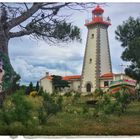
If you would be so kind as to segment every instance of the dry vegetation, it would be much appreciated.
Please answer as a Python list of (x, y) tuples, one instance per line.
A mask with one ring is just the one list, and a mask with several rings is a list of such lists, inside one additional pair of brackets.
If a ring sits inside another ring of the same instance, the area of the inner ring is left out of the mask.
[[(9, 125), (7, 125), (1, 122), (0, 125), (0, 133), (1, 135), (5, 134), (7, 135), (11, 134), (12, 135), (16, 134), (27, 135), (139, 135), (140, 133), (140, 102), (136, 101), (136, 100), (131, 102), (128, 106), (125, 113), (121, 114), (120, 116), (117, 114), (113, 114), (107, 115), (100, 117), (94, 117), (93, 112), (93, 107), (91, 107), (85, 108), (85, 101), (90, 99), (91, 97), (89, 96), (85, 97), (81, 96), (77, 98), (75, 100), (73, 96), (66, 97), (68, 96), (63, 96), (63, 107), (61, 112), (59, 112), (55, 115), (54, 115), (49, 119), (48, 120), (46, 124), (39, 124), (37, 119), (35, 117), (34, 121), (29, 121), (28, 126), (25, 127), (21, 122), (13, 122)], [(25, 96), (24, 98), (33, 105), (31, 111), (32, 118), (38, 115), (36, 109), (40, 107), (42, 103), (42, 97), (40, 96), (32, 97), (23, 95)], [(54, 98), (55, 98), (59, 97), (55, 95)]]

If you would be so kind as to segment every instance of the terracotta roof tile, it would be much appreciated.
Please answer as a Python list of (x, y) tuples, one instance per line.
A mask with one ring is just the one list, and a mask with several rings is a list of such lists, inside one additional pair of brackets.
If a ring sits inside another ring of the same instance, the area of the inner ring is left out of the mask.
[[(80, 79), (81, 77), (81, 75), (73, 75), (71, 76), (62, 76), (62, 80), (66, 80), (67, 81), (76, 79)], [(106, 73), (102, 75), (101, 74), (100, 78), (112, 78), (114, 74), (112, 73)], [(49, 76), (45, 76), (42, 78), (40, 79), (42, 80), (46, 78), (50, 80), (52, 80), (52, 76), (51, 75)]]
[(114, 74), (112, 73), (106, 73), (100, 76), (102, 78), (113, 77)]
[(81, 77), (81, 75), (75, 75), (73, 76), (65, 76), (61, 78), (64, 80), (69, 80), (76, 79), (80, 79)]

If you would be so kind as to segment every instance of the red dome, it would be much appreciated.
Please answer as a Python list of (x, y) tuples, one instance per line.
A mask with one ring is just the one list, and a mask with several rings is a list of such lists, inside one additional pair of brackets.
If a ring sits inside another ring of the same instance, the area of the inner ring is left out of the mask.
[(96, 14), (99, 13), (100, 14), (104, 12), (104, 11), (98, 4), (96, 8), (92, 10), (92, 13)]

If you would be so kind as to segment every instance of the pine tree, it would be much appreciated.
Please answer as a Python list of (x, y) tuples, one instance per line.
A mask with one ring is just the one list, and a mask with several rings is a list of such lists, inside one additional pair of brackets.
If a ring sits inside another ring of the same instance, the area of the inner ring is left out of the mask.
[(116, 35), (116, 39), (120, 41), (121, 42), (121, 46), (125, 49), (124, 50), (121, 57), (124, 61), (130, 62), (130, 65), (125, 69), (125, 73), (129, 76), (136, 80), (138, 81), (136, 82), (140, 82), (140, 54), (139, 56), (140, 48), (140, 18), (135, 19), (132, 17), (129, 18), (129, 19), (123, 22), (123, 24), (118, 26), (116, 32), (115, 30)]
[(35, 88), (38, 93), (39, 90), (39, 82), (37, 80), (36, 87)]

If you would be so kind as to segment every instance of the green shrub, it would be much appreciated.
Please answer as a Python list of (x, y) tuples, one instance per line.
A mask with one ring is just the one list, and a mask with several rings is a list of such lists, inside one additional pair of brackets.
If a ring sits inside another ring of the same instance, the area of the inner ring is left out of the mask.
[(38, 114), (39, 124), (46, 124), (47, 120), (47, 115), (44, 108), (42, 107), (41, 106), (38, 110)]
[(27, 120), (31, 119), (30, 111), (32, 108), (31, 104), (27, 101), (25, 99), (23, 94), (21, 93), (16, 93), (12, 95), (7, 98), (4, 103), (3, 107), (0, 111), (0, 119), (5, 123), (8, 125), (13, 122), (20, 122), (25, 125), (27, 121)]
[(7, 132), (7, 134), (12, 135), (22, 135), (23, 133), (24, 130), (25, 132), (25, 126), (20, 122), (15, 122), (11, 123), (8, 127)]
[(95, 98), (96, 97), (99, 97), (103, 95), (104, 93), (102, 89), (96, 89), (93, 94)]
[(62, 104), (63, 100), (61, 96), (56, 99), (54, 98), (50, 95), (46, 93), (42, 95), (43, 99), (42, 106), (39, 108), (38, 113), (38, 117), (40, 124), (42, 124), (46, 123), (49, 118), (54, 115), (55, 115), (62, 110)]
[(127, 93), (122, 90), (114, 94), (113, 95), (113, 96), (116, 100), (117, 104), (116, 102), (116, 106), (118, 106), (117, 109), (117, 111), (120, 110), (120, 113), (118, 114), (124, 113), (127, 107), (128, 103), (130, 103), (130, 94)]
[(77, 94), (74, 94), (72, 102), (75, 104), (76, 102), (77, 104), (79, 100), (81, 95), (80, 93), (75, 93)]
[(72, 96), (72, 92), (67, 92), (63, 95), (67, 97), (68, 97)]
[(29, 95), (32, 97), (36, 97), (37, 95), (37, 91), (32, 91), (32, 93), (31, 91)]
[(85, 104), (82, 109), (83, 110), (83, 114), (87, 114), (89, 111), (89, 107)]
[(131, 96), (123, 90), (124, 91), (120, 91), (111, 95), (111, 94), (104, 93), (104, 95), (100, 90), (96, 90), (95, 95), (96, 99), (98, 99), (93, 113), (95, 117), (101, 117), (105, 115), (109, 115), (115, 113), (117, 113), (119, 116), (126, 111), (126, 109), (129, 102), (130, 104), (130, 98)]

